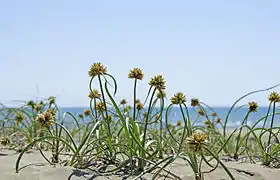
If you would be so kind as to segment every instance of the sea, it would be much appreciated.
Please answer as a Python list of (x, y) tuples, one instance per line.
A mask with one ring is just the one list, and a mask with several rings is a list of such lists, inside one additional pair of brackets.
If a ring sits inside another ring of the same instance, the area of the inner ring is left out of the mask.
[[(227, 128), (234, 128), (240, 126), (248, 111), (248, 107), (243, 107), (239, 108), (233, 108), (228, 118)], [(206, 114), (207, 114), (209, 119), (212, 120), (213, 118), (211, 115), (213, 111), (216, 112), (217, 116), (216, 118), (221, 118), (222, 122), (225, 120), (227, 115), (231, 108), (229, 107), (211, 107), (211, 109), (207, 108), (205, 108)], [(259, 119), (267, 115), (268, 107), (259, 107), (257, 111), (258, 112), (251, 112), (247, 120), (247, 124), (250, 126), (254, 125)], [(181, 111), (179, 107), (174, 107), (169, 111), (168, 116), (168, 123), (174, 124), (174, 125), (179, 121), (183, 121)], [(189, 114), (191, 121), (196, 121), (197, 126), (198, 125), (203, 125), (206, 118), (205, 116), (199, 116), (198, 118), (197, 108), (189, 107), (188, 108)], [(85, 109), (89, 109), (86, 107), (65, 107), (60, 109), (60, 113), (70, 112), (73, 114), (77, 115), (82, 114)], [(274, 118), (274, 126), (276, 126), (280, 125), (280, 115), (276, 114)], [(270, 127), (271, 117), (269, 117), (267, 121), (267, 125), (269, 124)], [(165, 124), (165, 118), (166, 114), (164, 111), (163, 116), (163, 121)], [(280, 112), (280, 108), (276, 108), (276, 109), (275, 113)], [(263, 123), (259, 123), (258, 127), (261, 127)], [(147, 111), (147, 109), (143, 109), (142, 111)], [(272, 113), (272, 109), (271, 107), (270, 113)]]

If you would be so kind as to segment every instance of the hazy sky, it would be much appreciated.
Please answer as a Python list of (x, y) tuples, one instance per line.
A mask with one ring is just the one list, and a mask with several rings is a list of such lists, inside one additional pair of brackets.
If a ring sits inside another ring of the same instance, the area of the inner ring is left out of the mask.
[[(39, 97), (57, 96), (59, 104), (63, 106), (88, 106), (88, 69), (93, 62), (99, 61), (108, 67), (108, 72), (115, 76), (119, 84), (118, 99), (123, 98), (132, 99), (133, 80), (127, 78), (128, 70), (134, 67), (141, 67), (145, 74), (145, 79), (139, 84), (138, 96), (143, 99), (148, 89), (148, 81), (154, 75), (163, 74), (167, 82), (167, 93), (169, 97), (178, 91), (184, 92), (188, 99), (196, 97), (209, 104), (215, 106), (229, 105), (236, 99), (245, 93), (256, 89), (265, 88), (280, 83), (279, 73), (280, 63), (280, 0), (236, 0), (232, 1), (220, 0), (176, 0), (172, 1), (168, 0), (86, 0), (0, 0), (0, 102), (8, 102), (12, 100), (24, 100)], [(267, 93), (263, 93), (250, 97), (265, 106), (267, 99)]]

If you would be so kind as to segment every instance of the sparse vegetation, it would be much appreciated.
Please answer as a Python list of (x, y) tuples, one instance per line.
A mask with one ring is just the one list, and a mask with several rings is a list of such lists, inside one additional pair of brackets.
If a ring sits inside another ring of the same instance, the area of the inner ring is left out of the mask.
[[(102, 63), (94, 63), (88, 72), (89, 76), (89, 108), (84, 110), (83, 114), (78, 115), (68, 112), (61, 114), (60, 109), (57, 105), (55, 96), (41, 101), (26, 101), (21, 107), (15, 108), (0, 106), (1, 144), (6, 147), (12, 148), (20, 152), (15, 168), (19, 173), (21, 157), (30, 149), (35, 149), (39, 151), (44, 159), (51, 164), (62, 163), (61, 155), (67, 157), (67, 165), (82, 169), (92, 166), (93, 162), (97, 162), (103, 166), (115, 166), (108, 170), (98, 170), (100, 174), (114, 173), (121, 170), (137, 179), (147, 173), (154, 172), (153, 179), (162, 174), (167, 174), (175, 179), (181, 179), (166, 168), (177, 159), (182, 159), (192, 168), (195, 180), (204, 180), (204, 175), (213, 171), (219, 166), (223, 168), (230, 179), (235, 179), (220, 157), (227, 156), (237, 161), (241, 158), (247, 158), (252, 164), (260, 160), (265, 167), (280, 167), (280, 148), (279, 137), (280, 127), (275, 125), (279, 112), (277, 106), (280, 101), (280, 95), (276, 92), (272, 92), (268, 98), (268, 111), (252, 125), (247, 124), (249, 116), (258, 110), (258, 104), (250, 101), (247, 106), (248, 110), (243, 119), (240, 126), (228, 132), (228, 121), (233, 109), (242, 100), (251, 94), (270, 90), (276, 87), (256, 91), (246, 94), (236, 101), (230, 109), (225, 119), (221, 119), (218, 113), (197, 98), (188, 98), (181, 92), (176, 93), (170, 100), (170, 105), (166, 104), (166, 96), (165, 92), (166, 82), (162, 75), (155, 76), (150, 80), (146, 98), (142, 101), (137, 98), (137, 83), (144, 78), (144, 74), (140, 68), (131, 69), (127, 77), (133, 80), (133, 103), (131, 107), (124, 98), (119, 103), (115, 100), (118, 90), (117, 81)], [(173, 106), (180, 108), (181, 119), (173, 125), (169, 120), (169, 114)], [(196, 120), (201, 117), (205, 118), (204, 125), (199, 125)], [(52, 156), (48, 157), (44, 154), (44, 150), (52, 151)], [(191, 119), (190, 114), (191, 110), (197, 114), (197, 118)], [(97, 81), (99, 87), (93, 87), (93, 81)]]

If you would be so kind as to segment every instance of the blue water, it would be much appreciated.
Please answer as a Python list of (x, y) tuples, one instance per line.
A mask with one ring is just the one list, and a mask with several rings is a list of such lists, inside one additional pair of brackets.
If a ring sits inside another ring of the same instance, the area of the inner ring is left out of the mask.
[[(241, 123), (245, 116), (248, 111), (248, 108), (244, 107), (245, 108), (234, 108), (231, 113), (229, 117), (227, 126), (230, 127), (238, 127)], [(268, 108), (266, 107), (259, 107), (258, 111), (250, 114), (248, 118), (248, 125), (252, 125), (258, 120), (262, 117), (266, 115)], [(168, 116), (168, 123), (176, 124), (177, 121), (182, 120), (181, 110), (177, 107), (173, 107)], [(230, 109), (230, 107), (214, 107), (213, 110), (217, 113), (218, 117), (222, 119), (222, 121), (224, 121), (228, 112)], [(61, 113), (68, 112), (78, 115), (78, 114), (82, 114), (85, 108), (83, 107), (75, 107), (73, 108), (61, 108)], [(190, 118), (193, 122), (197, 117), (197, 113), (194, 110), (198, 110), (191, 107), (189, 107)], [(276, 115), (274, 120), (275, 124), (276, 125), (280, 125), (280, 115)], [(200, 116), (197, 122), (197, 124), (203, 124), (203, 123), (206, 119), (206, 117), (202, 117)], [(210, 116), (212, 113), (211, 109), (205, 109), (210, 118), (208, 119), (212, 119), (214, 117)], [(270, 122), (270, 118), (269, 117), (268, 122)], [(279, 113), (279, 110), (275, 110), (278, 111)], [(272, 109), (271, 112), (272, 114)], [(165, 117), (165, 112), (164, 115)]]

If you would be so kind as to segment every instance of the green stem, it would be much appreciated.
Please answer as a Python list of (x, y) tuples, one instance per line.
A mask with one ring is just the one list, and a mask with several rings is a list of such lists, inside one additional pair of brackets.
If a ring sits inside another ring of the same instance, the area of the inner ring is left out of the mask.
[(234, 156), (235, 159), (239, 158), (238, 157), (239, 144), (240, 138), (242, 131), (242, 127), (245, 123), (247, 126), (247, 120), (249, 116), (249, 115), (251, 112), (252, 111), (248, 111), (245, 117), (242, 122), (241, 127), (239, 131), (239, 133), (237, 137), (236, 148)]
[(137, 79), (135, 79), (134, 84), (134, 99), (133, 103), (134, 101), (133, 108), (133, 121), (136, 121), (136, 91)]
[(273, 128), (275, 113), (275, 108), (276, 110), (275, 106), (276, 102), (274, 102), (273, 105), (273, 113), (271, 121), (270, 130), (268, 142), (267, 146), (269, 146), (271, 142), (272, 128)]
[[(152, 94), (149, 105), (148, 109), (147, 116), (145, 119), (144, 130), (143, 140), (142, 143), (142, 147), (145, 148), (146, 137), (147, 131), (148, 122), (151, 108), (153, 98), (155, 94), (156, 90), (156, 88), (155, 88), (152, 93)], [(140, 170), (143, 171), (144, 169), (144, 162), (142, 159), (140, 162)], [(141, 156), (144, 160), (145, 158), (145, 152), (143, 149), (141, 152)]]
[(178, 154), (179, 154), (181, 150), (183, 145), (183, 141), (185, 140), (185, 136), (186, 130), (187, 128), (187, 132), (188, 136), (189, 134), (188, 124), (187, 124), (185, 116), (183, 110), (181, 103), (179, 106), (180, 106), (181, 113), (184, 121), (184, 125), (183, 134), (181, 140), (181, 144), (180, 142), (179, 147)]

